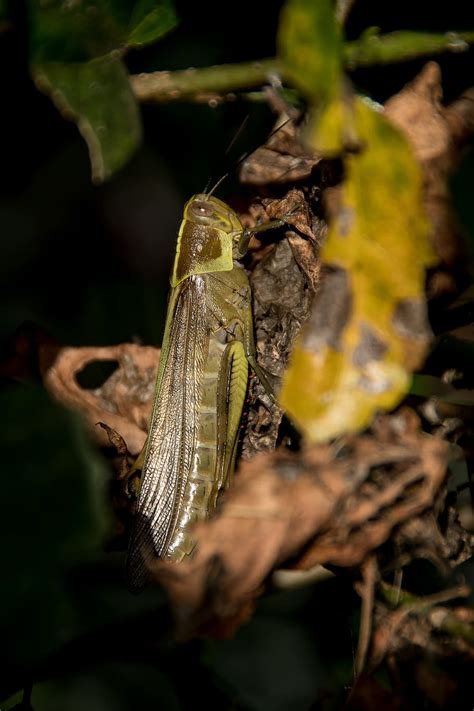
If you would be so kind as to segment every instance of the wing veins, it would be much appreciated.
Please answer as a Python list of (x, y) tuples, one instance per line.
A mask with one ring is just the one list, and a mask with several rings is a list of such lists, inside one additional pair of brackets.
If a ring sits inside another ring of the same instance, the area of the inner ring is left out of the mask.
[(174, 312), (170, 322), (169, 347), (153, 412), (138, 504), (136, 520), (129, 547), (128, 571), (130, 582), (134, 587), (141, 587), (148, 573), (149, 564), (153, 558), (166, 555), (166, 549), (178, 521), (180, 505), (194, 460), (198, 426), (197, 417), (201, 388), (202, 374), (208, 341), (208, 319), (205, 304), (205, 279), (195, 276), (186, 281), (176, 302)]

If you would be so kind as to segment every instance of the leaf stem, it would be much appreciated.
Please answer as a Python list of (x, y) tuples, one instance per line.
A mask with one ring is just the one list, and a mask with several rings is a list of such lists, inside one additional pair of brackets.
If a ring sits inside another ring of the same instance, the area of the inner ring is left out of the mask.
[(470, 44), (474, 43), (474, 32), (456, 32), (452, 31), (440, 34), (424, 32), (400, 31), (380, 35), (377, 28), (369, 28), (359, 39), (351, 42), (346, 42), (344, 46), (344, 60), (347, 70), (353, 70), (359, 67), (378, 65), (407, 61), (424, 56), (442, 53), (446, 51), (455, 52), (462, 52), (467, 50)]
[(276, 58), (258, 61), (233, 64), (226, 64), (196, 69), (192, 68), (172, 72), (167, 71), (144, 73), (130, 77), (132, 88), (137, 98), (142, 101), (166, 102), (191, 98), (200, 101), (212, 100), (216, 94), (224, 94), (235, 90), (254, 88), (268, 83), (273, 75), (279, 75), (283, 74), (281, 63)]
[(374, 592), (377, 573), (377, 566), (375, 556), (370, 556), (364, 563), (361, 570), (362, 574), (362, 584), (359, 591), (362, 599), (360, 628), (359, 633), (359, 637), (356, 655), (355, 665), (356, 677), (361, 674), (365, 666), (372, 630), (374, 607)]
[[(258, 61), (219, 65), (201, 68), (191, 68), (184, 70), (143, 73), (130, 76), (131, 86), (138, 100), (145, 102), (168, 102), (176, 100), (187, 100), (211, 102), (233, 97), (233, 92), (262, 86), (272, 81), (272, 75), (285, 79), (285, 67), (283, 62), (276, 58), (267, 58)], [(343, 60), (346, 70), (352, 71), (358, 68), (406, 61), (447, 51), (460, 52), (467, 50), (470, 44), (474, 43), (474, 32), (449, 32), (440, 34), (406, 31), (401, 31), (385, 34), (379, 34), (377, 28), (370, 28), (357, 40), (345, 43), (343, 50)]]

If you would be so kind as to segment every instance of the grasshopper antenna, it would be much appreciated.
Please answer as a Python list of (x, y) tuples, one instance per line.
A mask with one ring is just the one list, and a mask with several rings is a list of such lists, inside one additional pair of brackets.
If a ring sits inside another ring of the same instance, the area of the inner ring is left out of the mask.
[[(247, 123), (249, 118), (249, 114), (247, 114), (242, 121), (239, 127), (232, 138), (227, 147), (224, 154), (224, 158), (227, 156), (234, 145), (243, 131)], [(214, 185), (210, 191), (209, 186), (212, 181), (212, 175), (209, 180), (203, 193), (211, 196), (220, 184), (228, 177), (229, 173), (225, 173)]]
[[(211, 180), (208, 181), (204, 194), (211, 196), (224, 180), (229, 176), (229, 172), (227, 172), (217, 181), (209, 191), (208, 190)], [(248, 115), (247, 115), (231, 141), (225, 153), (227, 155), (237, 139), (248, 119)], [(260, 147), (259, 145), (250, 151), (245, 152), (237, 162), (236, 161), (235, 168), (237, 168), (245, 160), (255, 153)], [(267, 141), (279, 131), (293, 119), (291, 117), (287, 119), (273, 130), (266, 139)]]
[[(244, 161), (255, 153), (261, 146), (260, 145), (249, 151), (244, 153), (241, 157), (237, 162), (235, 168), (237, 168)], [(268, 136), (266, 140), (267, 141), (275, 135), (279, 131), (291, 121), (294, 120), (290, 117), (283, 122), (274, 129)]]
[(242, 121), (239, 127), (230, 142), (225, 152), (224, 157), (228, 155), (230, 151), (236, 142), (246, 126), (249, 119), (249, 114), (247, 114)]
[(209, 198), (219, 186), (229, 175), (229, 173), (225, 173), (214, 185), (211, 190), (207, 193), (207, 194)]

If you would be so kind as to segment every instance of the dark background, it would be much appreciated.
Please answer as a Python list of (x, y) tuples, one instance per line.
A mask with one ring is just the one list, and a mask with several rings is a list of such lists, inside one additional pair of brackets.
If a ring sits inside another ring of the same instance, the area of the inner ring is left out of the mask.
[[(273, 591), (262, 599), (256, 617), (231, 641), (206, 641), (177, 646), (169, 638), (168, 615), (158, 591), (131, 598), (123, 586), (121, 554), (97, 554), (69, 575), (60, 595), (50, 591), (44, 562), (62, 535), (62, 518), (78, 504), (75, 492), (41, 498), (41, 509), (23, 503), (29, 477), (60, 466), (60, 453), (67, 461), (76, 428), (37, 388), (4, 382), (1, 389), (4, 475), (1, 506), (10, 508), (12, 522), (1, 533), (10, 567), (1, 566), (10, 596), (4, 604), (18, 596), (17, 624), (8, 629), (11, 652), (2, 651), (1, 699), (35, 676), (49, 681), (35, 686), (32, 699), (34, 709), (78, 709), (187, 708), (199, 701), (211, 708), (306, 709), (319, 693), (334, 701), (352, 679), (353, 650), (356, 644), (358, 601), (339, 579), (292, 592)], [(190, 103), (143, 107), (144, 144), (125, 169), (104, 186), (92, 187), (87, 149), (74, 124), (63, 120), (48, 98), (37, 91), (28, 75), (27, 13), (23, 2), (14, 2), (14, 26), (0, 35), (0, 58), (3, 69), (1, 121), (0, 268), (2, 297), (0, 303), (0, 348), (7, 353), (12, 332), (27, 319), (45, 328), (60, 344), (103, 345), (135, 340), (148, 344), (160, 344), (175, 236), (184, 201), (232, 165), (223, 158), (227, 146), (247, 113), (250, 117), (231, 159), (261, 144), (272, 125), (272, 115), (265, 106), (238, 101), (215, 108)], [(176, 2), (181, 25), (154, 47), (128, 53), (127, 64), (132, 72), (195, 67), (273, 56), (280, 3), (241, 0), (238, 5)], [(359, 0), (350, 16), (346, 32), (352, 40), (372, 24), (384, 31), (411, 29), (439, 31), (470, 29), (465, 2), (443, 4), (399, 2), (390, 5)], [(425, 59), (391, 66), (357, 71), (352, 78), (359, 89), (381, 103), (416, 75)], [(473, 83), (472, 51), (436, 57), (442, 68), (445, 97), (448, 102)], [(471, 153), (454, 179), (454, 198), (465, 227), (474, 232), (471, 204), (473, 165)], [(226, 200), (239, 198), (235, 179), (224, 184), (218, 193)], [(30, 552), (39, 529), (45, 536), (37, 557)], [(55, 624), (60, 630), (48, 646), (31, 642), (49, 636)], [(57, 611), (68, 598), (68, 623)], [(53, 655), (66, 642), (65, 651)]]

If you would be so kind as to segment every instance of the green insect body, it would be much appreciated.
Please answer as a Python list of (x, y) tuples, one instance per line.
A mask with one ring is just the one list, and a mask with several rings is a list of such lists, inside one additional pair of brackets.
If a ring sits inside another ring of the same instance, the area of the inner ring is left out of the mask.
[(266, 380), (255, 360), (250, 286), (246, 273), (236, 260), (244, 254), (248, 238), (236, 213), (222, 201), (210, 195), (198, 194), (186, 203), (178, 238), (176, 255), (171, 278), (171, 290), (149, 433), (144, 452), (141, 483), (136, 515), (128, 553), (127, 574), (131, 589), (141, 589), (146, 582), (151, 562), (156, 558), (178, 562), (193, 554), (195, 543), (189, 530), (192, 523), (206, 518), (215, 506), (219, 491), (229, 484), (234, 470), (239, 425), (247, 387), (249, 363), (267, 388)]

